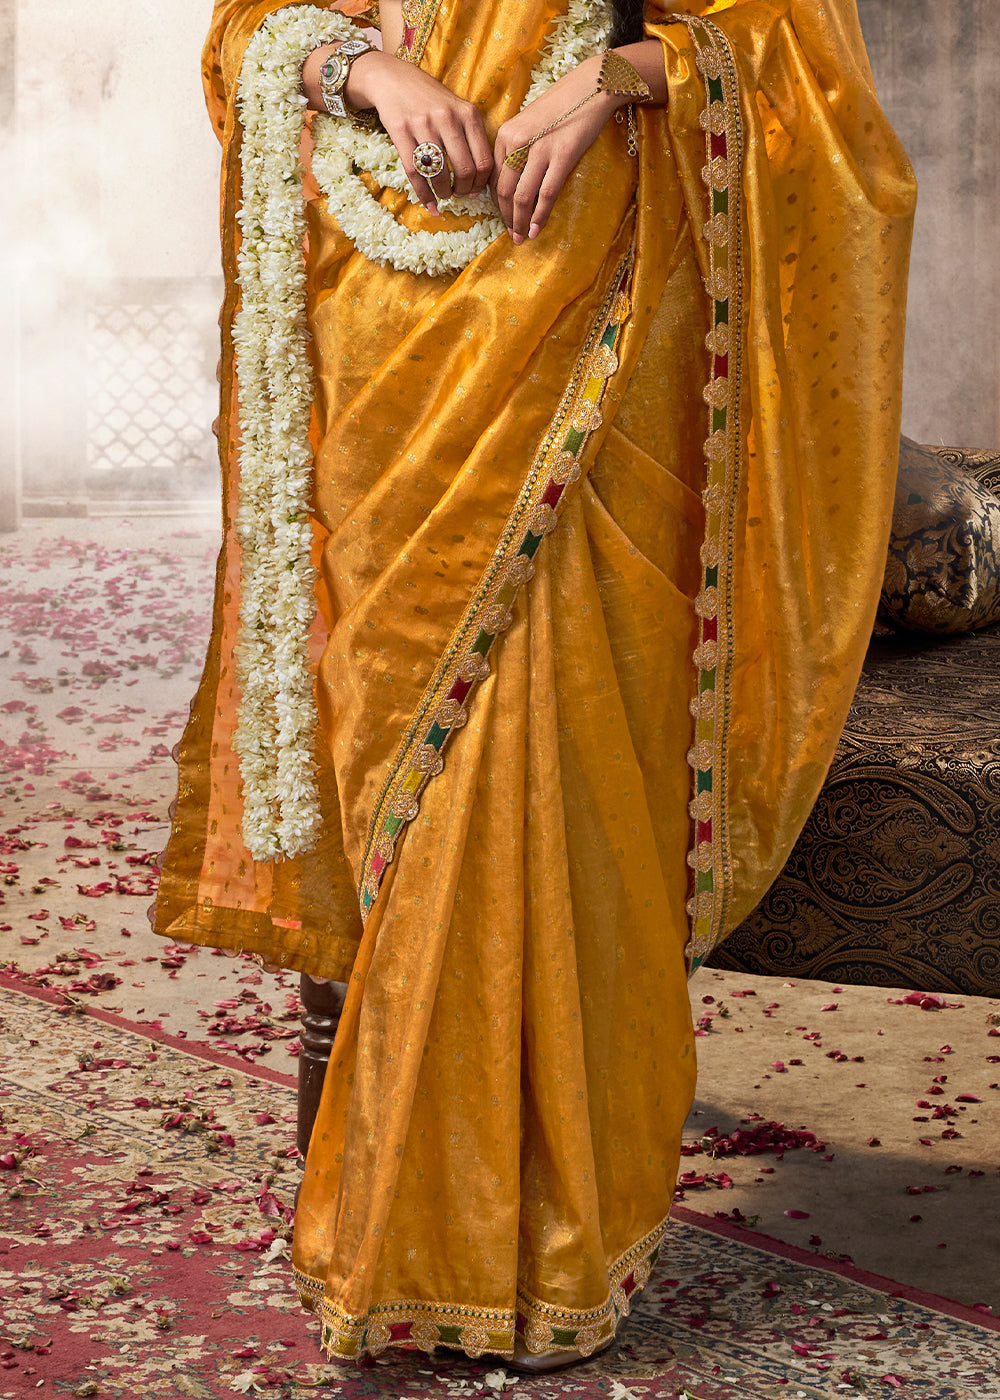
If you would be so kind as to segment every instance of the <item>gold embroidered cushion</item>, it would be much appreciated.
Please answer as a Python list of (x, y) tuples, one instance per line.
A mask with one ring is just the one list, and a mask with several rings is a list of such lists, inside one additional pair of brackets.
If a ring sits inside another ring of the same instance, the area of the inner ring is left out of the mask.
[(902, 437), (888, 558), (879, 608), (879, 620), (893, 627), (938, 633), (954, 633), (978, 629), (1000, 621), (1000, 499), (988, 486), (992, 457), (949, 449), (933, 450)]

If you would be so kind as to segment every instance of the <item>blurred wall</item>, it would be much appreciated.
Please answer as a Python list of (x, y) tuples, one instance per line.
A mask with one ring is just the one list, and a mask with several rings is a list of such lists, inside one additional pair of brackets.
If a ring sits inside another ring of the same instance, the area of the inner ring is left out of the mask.
[[(219, 298), (217, 218), (219, 147), (205, 114), (200, 81), (200, 50), (211, 9), (210, 0), (13, 0), (16, 64), (14, 175), (20, 194), (17, 233), (6, 241), (5, 260), (13, 259), (21, 298), (21, 450), (24, 494), (35, 511), (82, 512), (93, 493), (156, 496), (175, 483), (179, 463), (185, 491), (208, 496), (216, 489), (211, 434)], [(172, 334), (178, 342), (174, 365), (163, 339)], [(95, 431), (113, 440), (110, 457), (95, 439)], [(134, 448), (140, 472), (122, 467)]]
[(988, 448), (1000, 445), (1000, 147), (996, 128), (1000, 104), (1000, 0), (859, 0), (859, 10), (880, 97), (913, 163), (920, 187), (911, 269), (904, 392), (904, 431), (918, 440)]
[[(21, 359), (20, 452), (14, 431), (3, 435), (0, 472), (9, 488), (18, 455), (23, 464), (24, 492), (39, 510), (86, 510), (88, 494), (137, 494), (169, 479), (177, 493), (213, 494), (215, 469), (207, 425), (211, 421), (219, 287), (217, 246), (218, 146), (204, 114), (198, 59), (212, 0), (0, 0), (0, 179), (22, 191), (17, 228), (5, 228), (0, 280), (0, 353)], [(1000, 0), (858, 0), (879, 92), (915, 165), (921, 189), (912, 272), (903, 429), (919, 439), (987, 447), (998, 444), (1000, 274), (996, 255), (1000, 153), (993, 126), (1000, 96)], [(139, 415), (135, 404), (155, 398), (160, 407), (120, 432), (120, 424)], [(143, 370), (118, 400), (122, 364)], [(132, 442), (138, 454), (131, 476), (120, 467)], [(2, 304), (16, 282), (20, 307)]]

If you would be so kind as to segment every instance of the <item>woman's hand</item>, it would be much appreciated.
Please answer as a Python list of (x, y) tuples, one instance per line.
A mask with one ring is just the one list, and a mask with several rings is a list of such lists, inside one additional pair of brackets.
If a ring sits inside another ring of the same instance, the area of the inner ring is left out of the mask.
[[(500, 211), (515, 244), (536, 236), (546, 224), (557, 197), (569, 175), (625, 98), (596, 91), (602, 60), (600, 55), (587, 59), (499, 129), (495, 145), (493, 186)], [(507, 156), (590, 95), (594, 96), (530, 148), (525, 167), (520, 172), (504, 164)]]
[[(432, 215), (437, 213), (436, 199), (483, 191), (493, 173), (494, 159), (479, 110), (413, 64), (374, 49), (354, 60), (344, 93), (347, 104), (356, 110), (375, 107), (386, 132), (396, 147), (417, 196)], [(319, 68), (337, 45), (325, 45), (313, 51), (303, 67), (303, 86), (312, 108), (324, 110), (319, 88)], [(414, 149), (427, 141), (441, 147), (447, 163), (441, 173), (428, 182), (413, 166)]]

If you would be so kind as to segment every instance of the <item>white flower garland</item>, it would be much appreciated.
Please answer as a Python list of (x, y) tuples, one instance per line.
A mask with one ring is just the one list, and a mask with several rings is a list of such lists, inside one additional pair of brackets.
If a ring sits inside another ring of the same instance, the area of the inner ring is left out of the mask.
[[(309, 5), (295, 5), (273, 13), (248, 43), (240, 78), (242, 205), (238, 215), (242, 236), (238, 260), (241, 302), (233, 327), (240, 409), (240, 501), (235, 524), (241, 549), (241, 596), (237, 672), (242, 698), (234, 741), (243, 781), (243, 840), (256, 861), (299, 855), (312, 848), (322, 825), (313, 750), (318, 718), (308, 650), (316, 604), (311, 515), (312, 457), (308, 439), (314, 385), (307, 347), (304, 203), (299, 148), (307, 103), (300, 86), (301, 64), (316, 45), (350, 38), (357, 30), (345, 15)], [(504, 230), (489, 197), (439, 202), (445, 211), (482, 216), (466, 231), (407, 230), (374, 198), (356, 171), (368, 169), (382, 187), (403, 190), (417, 203), (396, 150), (385, 134), (365, 132), (329, 117), (315, 121), (313, 171), (342, 229), (370, 261), (435, 276), (463, 269)], [(532, 78), (525, 105), (606, 43), (611, 19), (610, 0), (569, 0), (567, 14), (556, 23)]]
[[(396, 148), (383, 131), (367, 132), (335, 117), (314, 118), (312, 171), (341, 228), (366, 258), (381, 265), (389, 264), (399, 270), (436, 275), (462, 270), (505, 230), (503, 222), (488, 193), (476, 198), (439, 200), (441, 212), (482, 216), (466, 231), (408, 230), (370, 193), (357, 171), (369, 171), (381, 187), (406, 192), (411, 203), (419, 204)], [(533, 74), (524, 105), (532, 102), (585, 58), (603, 49), (610, 31), (611, 7), (607, 0), (570, 0), (566, 15), (556, 22)]]

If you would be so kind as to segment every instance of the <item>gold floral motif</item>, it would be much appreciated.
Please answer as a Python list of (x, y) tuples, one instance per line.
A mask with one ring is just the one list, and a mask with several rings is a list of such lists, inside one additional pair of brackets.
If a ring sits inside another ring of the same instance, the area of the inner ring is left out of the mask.
[(640, 1260), (637, 1264), (634, 1270), (634, 1277), (637, 1288), (640, 1289), (644, 1288), (648, 1282), (652, 1271), (652, 1264), (648, 1257)]
[(375, 844), (374, 850), (375, 854), (387, 861), (392, 858), (394, 851), (394, 838), (389, 832), (382, 830), (378, 835)]
[(696, 795), (689, 805), (689, 813), (693, 820), (707, 821), (713, 817), (713, 795), (709, 792), (701, 792)]
[(719, 377), (711, 381), (703, 390), (703, 398), (705, 402), (714, 408), (722, 408), (727, 404), (729, 384), (727, 377)]
[(721, 136), (726, 131), (726, 122), (724, 105), (720, 100), (715, 100), (699, 114), (699, 123), (702, 129), (714, 136)]
[(716, 80), (722, 76), (722, 63), (721, 56), (713, 49), (700, 49), (696, 57), (696, 65), (703, 75), (708, 79)]
[(715, 482), (705, 488), (702, 493), (702, 499), (706, 509), (710, 513), (718, 512), (722, 508), (725, 498), (725, 490), (721, 483)]
[(705, 223), (702, 227), (703, 236), (707, 242), (719, 245), (724, 245), (728, 242), (729, 232), (729, 216), (724, 213), (718, 213)]
[(693, 768), (703, 771), (710, 769), (714, 758), (714, 747), (711, 742), (704, 740), (695, 745), (688, 751), (687, 758), (688, 764)]
[(365, 879), (363, 892), (368, 895), (374, 900), (378, 893), (379, 887), (379, 878), (375, 873), (370, 873)]
[(705, 540), (700, 549), (700, 561), (706, 568), (715, 567), (719, 564), (720, 553), (718, 541), (714, 538)]
[(708, 334), (705, 341), (706, 347), (711, 353), (721, 355), (728, 355), (730, 347), (730, 330), (727, 323), (719, 322)]
[(435, 713), (435, 720), (442, 729), (458, 729), (464, 726), (468, 720), (468, 712), (457, 700), (448, 698), (444, 700), (438, 707)]
[(412, 794), (406, 791), (400, 791), (393, 799), (391, 805), (392, 815), (404, 821), (412, 821), (417, 817), (419, 810), (419, 804)]
[(545, 503), (541, 503), (534, 508), (529, 519), (528, 528), (533, 535), (542, 536), (550, 532), (555, 528), (557, 521), (556, 513), (551, 506)]
[(706, 720), (714, 719), (716, 711), (716, 692), (712, 690), (704, 690), (689, 703), (689, 710), (694, 718)]
[(482, 617), (481, 624), (487, 632), (495, 635), (505, 630), (511, 625), (512, 619), (511, 611), (501, 603), (493, 603), (486, 608)]
[(489, 1348), (490, 1340), (488, 1332), (482, 1326), (467, 1324), (459, 1331), (459, 1343), (468, 1355), (472, 1357), (477, 1357), (483, 1354)]
[(692, 920), (698, 920), (712, 916), (714, 906), (714, 898), (711, 892), (704, 891), (688, 900), (686, 906), (686, 911)]
[(601, 343), (595, 349), (591, 358), (591, 370), (593, 374), (603, 378), (608, 378), (617, 370), (619, 362), (616, 353), (608, 345)]
[(572, 427), (579, 432), (592, 432), (598, 430), (603, 425), (603, 418), (601, 412), (594, 404), (586, 400), (578, 404), (573, 413), (571, 421)]
[(615, 1287), (612, 1293), (612, 1303), (616, 1312), (619, 1317), (628, 1317), (630, 1310), (630, 1306), (629, 1299), (621, 1285)]
[(688, 854), (687, 863), (700, 873), (707, 873), (713, 868), (713, 850), (711, 842), (704, 841)]
[(416, 1321), (411, 1326), (411, 1338), (417, 1347), (425, 1351), (432, 1351), (440, 1340), (440, 1331), (437, 1325), (428, 1321)]
[(600, 1336), (600, 1329), (595, 1326), (586, 1326), (579, 1329), (576, 1335), (575, 1342), (576, 1349), (584, 1356), (589, 1356), (597, 1346)]
[[(727, 437), (725, 429), (719, 429), (707, 438), (704, 445), (705, 456), (710, 462), (725, 461), (727, 446)], [(721, 497), (719, 502), (714, 508), (719, 509), (721, 505)], [(704, 500), (707, 496), (707, 491), (703, 495)]]
[(571, 484), (580, 478), (582, 469), (578, 458), (572, 453), (565, 451), (560, 453), (553, 465), (551, 473), (553, 480), (560, 485)]
[(630, 302), (626, 293), (618, 290), (613, 301), (609, 321), (609, 325), (620, 325), (626, 320), (630, 312)]
[(717, 156), (708, 162), (701, 172), (701, 177), (704, 183), (715, 190), (721, 191), (729, 188), (730, 178), (729, 163), (727, 157)]
[(533, 1317), (527, 1322), (524, 1333), (524, 1339), (527, 1350), (532, 1353), (539, 1353), (547, 1349), (554, 1336), (553, 1329), (547, 1324)]
[(364, 1343), (373, 1356), (383, 1351), (390, 1345), (391, 1335), (389, 1328), (380, 1322), (370, 1322), (364, 1339)]
[(402, 17), (406, 25), (412, 28), (416, 28), (422, 17), (425, 0), (402, 0)]
[(730, 292), (730, 286), (728, 270), (721, 267), (714, 267), (706, 279), (705, 285), (708, 295), (716, 301), (724, 301), (728, 299)]
[(476, 682), (486, 677), (490, 671), (489, 660), (479, 652), (470, 652), (458, 663), (457, 674), (463, 682)]
[(714, 640), (703, 641), (695, 650), (693, 658), (696, 666), (702, 670), (711, 670), (717, 665), (718, 657), (718, 643)]
[(717, 615), (718, 605), (718, 588), (710, 585), (697, 595), (694, 605), (696, 614), (703, 618), (712, 618)]
[(416, 749), (411, 759), (412, 766), (416, 771), (429, 776), (436, 776), (444, 769), (444, 761), (442, 755), (434, 745), (428, 743), (420, 746)]
[(533, 561), (526, 555), (518, 554), (511, 560), (506, 569), (503, 581), (519, 586), (529, 581), (533, 576), (535, 571)]

